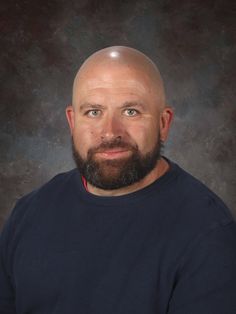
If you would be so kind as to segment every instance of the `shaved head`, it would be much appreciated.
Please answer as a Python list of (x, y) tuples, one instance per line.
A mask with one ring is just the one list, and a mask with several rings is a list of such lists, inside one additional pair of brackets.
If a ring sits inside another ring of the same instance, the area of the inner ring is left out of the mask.
[(81, 174), (87, 180), (89, 191), (99, 195), (118, 195), (139, 189), (149, 184), (168, 169), (168, 163), (161, 156), (161, 148), (167, 137), (173, 111), (166, 105), (164, 87), (158, 68), (147, 56), (135, 49), (122, 46), (115, 46), (103, 49), (91, 55), (81, 66), (75, 78), (73, 86), (73, 99), (72, 106), (68, 106), (66, 112), (72, 135), (74, 159)]
[(73, 86), (73, 100), (72, 102), (74, 106), (76, 105), (80, 88), (84, 81), (88, 81), (92, 77), (98, 74), (106, 76), (112, 75), (117, 69), (121, 69), (123, 68), (130, 71), (130, 72), (134, 73), (135, 77), (139, 77), (140, 81), (145, 82), (149, 87), (149, 92), (156, 98), (159, 108), (162, 109), (165, 107), (165, 93), (162, 79), (159, 71), (157, 67), (150, 58), (141, 52), (135, 49), (129, 47), (121, 46), (113, 46), (98, 51), (91, 55), (82, 65), (76, 75)]

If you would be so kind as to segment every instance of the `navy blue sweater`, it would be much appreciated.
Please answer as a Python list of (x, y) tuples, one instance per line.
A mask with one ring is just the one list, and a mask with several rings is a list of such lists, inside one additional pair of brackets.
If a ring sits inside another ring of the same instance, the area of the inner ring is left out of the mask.
[(236, 314), (236, 226), (229, 211), (219, 198), (201, 183), (185, 172), (175, 164), (171, 162), (171, 169), (162, 177), (142, 190), (126, 195), (114, 197), (103, 197), (93, 195), (85, 191), (80, 175), (76, 169), (57, 176), (38, 190), (22, 198), (15, 207), (3, 230), (0, 241), (0, 313), (39, 314), (197, 314)]

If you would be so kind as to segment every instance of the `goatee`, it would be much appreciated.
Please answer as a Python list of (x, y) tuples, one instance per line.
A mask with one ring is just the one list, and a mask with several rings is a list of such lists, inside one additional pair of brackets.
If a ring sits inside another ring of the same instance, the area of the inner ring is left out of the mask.
[[(108, 142), (104, 142), (94, 148), (88, 149), (87, 159), (83, 159), (75, 146), (73, 138), (72, 139), (72, 146), (73, 158), (81, 175), (93, 186), (105, 190), (112, 190), (117, 189), (131, 185), (141, 180), (153, 170), (161, 156), (161, 154), (163, 147), (163, 143), (158, 135), (158, 139), (154, 149), (144, 155), (139, 151), (138, 146), (134, 146), (128, 143), (124, 142), (119, 138)], [(115, 148), (121, 149), (120, 148), (129, 150), (131, 153), (128, 157), (116, 159), (96, 160), (95, 155), (98, 152), (102, 152), (111, 149), (117, 149)]]

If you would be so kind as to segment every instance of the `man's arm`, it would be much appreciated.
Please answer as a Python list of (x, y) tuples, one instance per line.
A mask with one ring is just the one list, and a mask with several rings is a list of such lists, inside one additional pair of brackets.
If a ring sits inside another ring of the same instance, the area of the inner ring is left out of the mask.
[(184, 256), (180, 265), (176, 283), (169, 306), (168, 314), (236, 314), (236, 223), (232, 221), (227, 223), (213, 226), (204, 234), (200, 236)]

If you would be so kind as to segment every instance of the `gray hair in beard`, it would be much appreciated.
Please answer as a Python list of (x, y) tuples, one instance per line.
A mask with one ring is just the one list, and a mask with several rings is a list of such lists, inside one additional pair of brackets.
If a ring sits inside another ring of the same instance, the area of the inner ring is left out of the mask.
[[(137, 146), (133, 146), (124, 142), (119, 138), (112, 141), (102, 143), (95, 148), (88, 149), (87, 159), (83, 159), (75, 146), (73, 138), (72, 139), (72, 151), (74, 160), (80, 173), (91, 185), (104, 190), (112, 190), (117, 189), (131, 185), (141, 180), (154, 169), (158, 160), (161, 158), (162, 151), (164, 146), (159, 134), (157, 142), (153, 150), (143, 155), (139, 150)], [(94, 158), (95, 152), (113, 148), (126, 148), (132, 151), (132, 155), (127, 158), (115, 160), (109, 160), (99, 161)]]

